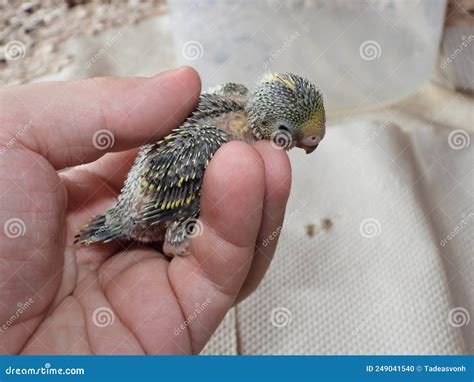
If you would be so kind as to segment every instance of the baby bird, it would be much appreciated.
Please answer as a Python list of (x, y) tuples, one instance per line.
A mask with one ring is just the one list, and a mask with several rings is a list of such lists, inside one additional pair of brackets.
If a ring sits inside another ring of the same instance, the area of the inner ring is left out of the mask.
[(232, 83), (223, 84), (201, 95), (197, 107), (180, 126), (159, 141), (142, 147), (129, 173), (116, 205), (84, 226), (75, 237), (75, 242), (86, 244), (116, 240), (132, 240), (140, 242), (162, 242), (165, 255), (172, 256), (190, 254), (190, 238), (195, 233), (197, 220), (199, 216), (201, 187), (206, 167), (218, 149), (230, 140), (240, 140), (251, 144), (262, 139), (270, 140), (287, 150), (296, 146), (305, 150), (308, 154), (314, 151), (325, 135), (325, 113), (322, 94), (311, 82), (299, 76), (289, 73), (266, 75), (250, 93), (244, 85)]

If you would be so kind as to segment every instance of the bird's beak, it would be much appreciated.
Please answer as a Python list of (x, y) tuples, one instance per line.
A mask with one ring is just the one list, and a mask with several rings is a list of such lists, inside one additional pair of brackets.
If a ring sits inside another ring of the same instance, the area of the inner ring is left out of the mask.
[(296, 145), (296, 147), (301, 148), (305, 150), (306, 154), (309, 154), (316, 150), (316, 147), (317, 149), (318, 145), (311, 146), (305, 145), (299, 142)]
[(313, 146), (307, 146), (304, 148), (307, 155), (308, 154), (309, 154), (316, 150), (316, 148), (319, 146), (317, 145)]

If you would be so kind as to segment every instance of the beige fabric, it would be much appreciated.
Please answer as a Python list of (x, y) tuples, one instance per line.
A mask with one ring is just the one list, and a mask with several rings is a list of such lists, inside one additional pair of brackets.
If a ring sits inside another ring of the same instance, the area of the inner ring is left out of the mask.
[[(297, 153), (293, 154), (294, 184), (287, 214), (290, 220), (283, 231), (277, 255), (267, 276), (258, 291), (239, 306), (237, 317), (242, 354), (276, 354), (424, 354), (465, 353), (472, 344), (469, 326), (457, 328), (448, 320), (449, 310), (458, 306), (473, 312), (472, 285), (472, 253), (474, 218), (472, 168), (465, 165), (474, 161), (473, 147), (455, 151), (448, 146), (448, 132), (420, 127), (411, 137), (392, 124), (380, 131), (380, 125), (361, 121), (331, 128), (317, 155), (307, 158)], [(445, 247), (440, 247), (439, 241), (448, 235), (465, 215), (473, 214), (467, 226)], [(332, 226), (311, 238), (305, 233), (305, 225), (331, 219)], [(221, 343), (226, 336), (219, 331), (214, 340)]]
[(211, 341), (206, 346), (201, 353), (204, 355), (235, 355), (239, 354), (238, 345), (237, 332), (236, 328), (237, 322), (236, 318), (237, 314), (237, 309), (230, 310), (221, 324), (214, 334)]

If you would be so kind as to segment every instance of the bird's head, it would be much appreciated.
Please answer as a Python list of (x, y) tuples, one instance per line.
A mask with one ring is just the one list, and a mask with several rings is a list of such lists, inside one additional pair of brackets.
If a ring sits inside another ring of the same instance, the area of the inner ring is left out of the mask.
[(251, 94), (246, 107), (249, 119), (249, 123), (253, 133), (257, 138), (271, 140), (288, 150), (296, 146), (305, 150), (308, 154), (314, 151), (325, 135), (325, 112), (322, 93), (311, 82), (297, 75), (289, 73), (267, 74), (257, 85)]

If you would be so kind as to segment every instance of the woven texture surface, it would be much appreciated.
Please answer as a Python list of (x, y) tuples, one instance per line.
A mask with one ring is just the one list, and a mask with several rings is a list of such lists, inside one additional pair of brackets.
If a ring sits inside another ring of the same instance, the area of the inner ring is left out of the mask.
[[(330, 129), (317, 154), (309, 157), (293, 153), (294, 182), (285, 225), (275, 259), (260, 288), (250, 298), (239, 305), (237, 320), (241, 354), (453, 354), (470, 352), (472, 345), (472, 323), (454, 322), (449, 313), (453, 308), (464, 308), (468, 313), (473, 311), (472, 290), (472, 252), (474, 219), (470, 220), (458, 234), (443, 247), (439, 244), (473, 209), (473, 185), (472, 168), (474, 153), (472, 145), (456, 150), (450, 146), (449, 131), (422, 126), (409, 136), (392, 123), (355, 122)], [(231, 354), (234, 349), (218, 346), (235, 335), (235, 329), (227, 325), (227, 330), (218, 331), (208, 347), (222, 354)], [(331, 222), (329, 227), (310, 233), (308, 226), (318, 226), (325, 218)]]

